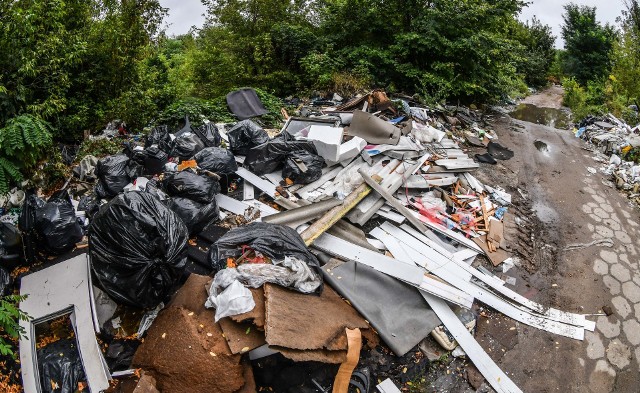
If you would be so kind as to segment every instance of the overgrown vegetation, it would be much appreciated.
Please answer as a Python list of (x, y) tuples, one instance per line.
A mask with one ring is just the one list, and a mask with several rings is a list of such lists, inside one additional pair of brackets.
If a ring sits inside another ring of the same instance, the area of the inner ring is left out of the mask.
[(18, 303), (26, 299), (26, 296), (10, 295), (12, 296), (0, 297), (0, 355), (5, 356), (15, 356), (13, 343), (26, 334), (23, 328), (19, 325), (20, 321), (29, 321), (30, 317), (18, 308)]
[[(428, 2), (391, 0), (322, 0), (300, 1), (278, 0), (202, 0), (207, 7), (207, 25), (181, 37), (166, 37), (161, 29), (166, 12), (157, 0), (114, 1), (108, 0), (53, 0), (45, 2), (18, 0), (0, 2), (0, 122), (1, 129), (22, 115), (48, 122), (53, 140), (77, 143), (86, 130), (96, 132), (112, 119), (123, 119), (135, 133), (162, 121), (178, 127), (186, 114), (195, 125), (205, 120), (233, 121), (223, 98), (228, 92), (241, 85), (254, 87), (271, 113), (261, 119), (268, 128), (280, 120), (281, 97), (336, 92), (345, 97), (374, 87), (418, 96), (429, 102), (484, 103), (526, 93), (528, 86), (544, 86), (553, 57), (553, 38), (550, 28), (535, 20), (524, 24), (516, 18), (526, 3), (521, 0), (433, 0)], [(3, 156), (1, 191), (27, 174), (25, 169)]]
[(581, 118), (589, 114), (596, 115), (610, 112), (632, 124), (637, 124), (640, 119), (637, 108), (640, 95), (640, 8), (638, 0), (624, 0), (625, 9), (618, 19), (620, 28), (618, 32), (611, 26), (601, 24), (595, 20), (596, 7), (579, 7), (573, 4), (565, 6), (563, 33), (566, 50), (561, 52), (558, 63), (563, 75), (563, 86), (565, 90), (564, 104), (572, 109), (576, 118)]
[(8, 192), (11, 183), (22, 180), (23, 176), (23, 172), (32, 169), (40, 158), (52, 144), (52, 138), (49, 124), (37, 117), (31, 115), (23, 114), (8, 120), (4, 126), (0, 130), (0, 195)]

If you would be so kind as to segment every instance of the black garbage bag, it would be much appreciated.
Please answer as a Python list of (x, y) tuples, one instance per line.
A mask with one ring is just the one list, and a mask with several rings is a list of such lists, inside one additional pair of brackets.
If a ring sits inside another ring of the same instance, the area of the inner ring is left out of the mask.
[(168, 154), (156, 146), (152, 146), (145, 149), (143, 159), (144, 173), (148, 175), (155, 175), (160, 173), (164, 170), (164, 166), (168, 161)]
[(145, 144), (145, 149), (155, 145), (166, 153), (170, 152), (172, 147), (170, 134), (168, 126), (164, 125), (153, 128), (148, 135)]
[(210, 147), (202, 150), (196, 154), (193, 158), (201, 169), (207, 170), (219, 174), (230, 174), (236, 172), (238, 168), (234, 155), (230, 150), (218, 147)]
[[(86, 378), (76, 339), (62, 339), (47, 345), (42, 348), (37, 350), (37, 355), (40, 378), (41, 393), (75, 393), (78, 389), (78, 382), (86, 382)], [(59, 387), (54, 389), (55, 386)]]
[(36, 211), (46, 203), (41, 198), (37, 197), (33, 188), (26, 191), (26, 196), (18, 222), (18, 227), (22, 234), (22, 240), (24, 247), (25, 260), (30, 265), (36, 261), (36, 246), (38, 243), (38, 237), (35, 224), (36, 220)]
[(206, 147), (215, 147), (220, 146), (222, 138), (217, 127), (212, 123), (210, 122), (208, 123), (196, 128), (192, 128), (192, 130), (204, 143)]
[(493, 165), (497, 164), (497, 162), (489, 153), (486, 153), (482, 154), (476, 154), (475, 157), (478, 161), (478, 162), (485, 163)]
[(266, 143), (252, 148), (248, 153), (244, 162), (245, 167), (257, 175), (262, 175), (273, 172), (282, 167), (286, 158), (290, 153), (300, 151), (305, 151), (316, 155), (317, 151), (313, 143), (309, 141), (287, 141), (280, 139), (274, 139)]
[(0, 267), (4, 267), (10, 271), (19, 266), (23, 258), (22, 237), (17, 227), (7, 222), (0, 222)]
[(197, 135), (193, 133), (187, 132), (179, 136), (174, 139), (173, 143), (173, 147), (172, 151), (170, 155), (173, 157), (178, 157), (182, 160), (187, 160), (203, 149), (205, 145)]
[(487, 146), (488, 153), (493, 157), (497, 159), (503, 160), (507, 160), (511, 159), (514, 155), (513, 151), (495, 142), (489, 142)]
[(19, 251), (21, 244), (21, 236), (18, 228), (14, 225), (10, 223), (6, 222), (0, 222), (0, 249), (3, 249), (8, 252), (15, 251)]
[(67, 191), (62, 190), (54, 193), (44, 205), (36, 210), (35, 221), (35, 226), (36, 232), (40, 238), (45, 249), (54, 254), (61, 254), (74, 248), (76, 243), (80, 242), (83, 237), (83, 232), (80, 224), (76, 216), (75, 211)]
[(130, 369), (134, 354), (141, 343), (141, 341), (136, 339), (114, 339), (109, 345), (105, 355), (105, 359), (111, 372), (122, 371)]
[(10, 294), (11, 293), (12, 279), (9, 271), (2, 266), (0, 266), (0, 297), (6, 296)]
[(219, 220), (219, 209), (215, 200), (208, 204), (203, 204), (184, 197), (177, 197), (170, 200), (168, 206), (172, 210), (181, 218), (187, 227), (190, 235), (195, 235), (201, 232), (208, 225)]
[(220, 185), (216, 179), (203, 175), (199, 175), (188, 170), (169, 174), (165, 178), (163, 182), (164, 187), (168, 194), (173, 197), (181, 197), (188, 198), (201, 203), (206, 204), (211, 203), (214, 199), (216, 194), (220, 193)]
[(187, 258), (188, 230), (180, 217), (163, 204), (158, 197), (150, 193), (133, 191), (121, 194), (102, 207), (95, 216), (89, 229), (89, 241), (92, 269), (100, 285), (114, 300), (138, 307), (145, 308), (155, 307), (171, 293), (182, 274)]
[[(261, 253), (273, 260), (283, 260), (287, 256), (296, 258), (306, 263), (321, 279), (322, 275), (319, 262), (313, 254), (309, 251), (301, 237), (294, 229), (282, 225), (259, 222), (254, 222), (247, 225), (231, 229), (210, 247), (209, 254), (209, 262), (216, 272), (227, 266), (226, 261), (229, 257), (237, 258), (242, 255), (245, 245), (256, 251)], [(318, 288), (318, 293), (322, 292), (322, 284)]]
[(136, 171), (130, 167), (130, 158), (123, 154), (109, 156), (99, 160), (95, 171), (98, 181), (95, 188), (95, 192), (98, 198), (107, 198), (114, 197), (123, 190), (125, 186), (131, 182), (132, 177), (136, 177)]
[(308, 184), (319, 179), (322, 175), (322, 171), (325, 161), (321, 156), (304, 151), (291, 152), (286, 158), (282, 174), (282, 178), (292, 180), (294, 184)]
[(81, 197), (78, 205), (77, 210), (85, 212), (86, 217), (91, 218), (98, 212), (100, 204), (96, 197), (92, 195), (85, 195)]
[(260, 145), (269, 141), (269, 135), (257, 124), (250, 120), (244, 120), (239, 122), (227, 132), (231, 151), (237, 155), (247, 155), (250, 149), (256, 146)]

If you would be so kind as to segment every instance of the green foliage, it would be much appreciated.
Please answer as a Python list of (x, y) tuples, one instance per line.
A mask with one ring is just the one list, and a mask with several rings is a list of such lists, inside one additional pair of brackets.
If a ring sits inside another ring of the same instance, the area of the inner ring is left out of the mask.
[(24, 173), (20, 173), (34, 167), (37, 161), (41, 159), (51, 145), (52, 141), (51, 128), (49, 124), (38, 118), (30, 115), (21, 115), (9, 120), (4, 127), (0, 128), (0, 195), (8, 192), (11, 183), (19, 181), (23, 178)]
[(77, 153), (76, 158), (78, 162), (88, 155), (92, 155), (98, 158), (110, 155), (116, 154), (122, 151), (122, 143), (116, 139), (100, 138), (91, 138), (83, 141), (80, 146)]
[(580, 6), (572, 3), (565, 5), (564, 23), (562, 27), (562, 36), (565, 41), (566, 54), (563, 58), (563, 70), (566, 76), (574, 77), (578, 82), (584, 85), (589, 81), (596, 80), (606, 77), (610, 69), (609, 55), (616, 37), (616, 33), (613, 27), (609, 25), (601, 25), (596, 19), (596, 7)]
[(527, 84), (534, 87), (541, 87), (547, 84), (550, 70), (556, 58), (556, 50), (554, 49), (555, 39), (552, 33), (550, 25), (543, 25), (535, 16), (531, 21), (524, 24), (520, 22), (516, 23), (513, 34), (523, 47), (520, 64), (517, 70), (523, 75)]
[(21, 337), (26, 337), (24, 329), (19, 325), (20, 321), (30, 321), (31, 319), (28, 315), (19, 309), (18, 303), (24, 301), (28, 296), (20, 296), (14, 295), (0, 298), (0, 355), (5, 356), (10, 355), (15, 356), (13, 345), (10, 340), (17, 340)]
[[(198, 126), (203, 124), (205, 120), (209, 120), (218, 123), (218, 122), (229, 123), (238, 121), (235, 117), (228, 109), (225, 95), (208, 100), (192, 97), (179, 100), (168, 106), (159, 116), (154, 123), (158, 125), (165, 124), (171, 127), (176, 128), (184, 124), (185, 116), (189, 116), (189, 119), (192, 126)], [(282, 119), (280, 110), (283, 106), (283, 102), (275, 96), (259, 88), (255, 88), (256, 92), (258, 96), (269, 112), (260, 117), (260, 121), (264, 123), (268, 126), (276, 126)], [(237, 87), (229, 90), (237, 90)]]

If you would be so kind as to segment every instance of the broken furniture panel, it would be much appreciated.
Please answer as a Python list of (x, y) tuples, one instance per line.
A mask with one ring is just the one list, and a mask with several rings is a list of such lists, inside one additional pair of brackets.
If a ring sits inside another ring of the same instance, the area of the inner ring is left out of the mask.
[(23, 277), (21, 283), (21, 295), (28, 295), (27, 299), (20, 303), (20, 308), (32, 317), (33, 321), (20, 321), (20, 326), (26, 331), (26, 338), (20, 339), (20, 355), (23, 383), (25, 393), (36, 393), (41, 392), (39, 372), (35, 352), (35, 325), (71, 312), (71, 318), (77, 339), (79, 349), (90, 390), (96, 392), (109, 388), (110, 374), (95, 336), (96, 332), (91, 294), (91, 283), (88, 254), (82, 254), (50, 267)]

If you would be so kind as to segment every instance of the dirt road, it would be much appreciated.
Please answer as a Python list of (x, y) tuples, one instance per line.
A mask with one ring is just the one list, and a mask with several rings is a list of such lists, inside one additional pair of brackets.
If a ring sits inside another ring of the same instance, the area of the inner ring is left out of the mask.
[[(568, 311), (590, 314), (612, 313), (608, 317), (603, 315), (588, 318), (597, 321), (596, 332), (587, 333), (584, 342), (557, 336), (498, 317), (481, 320), (477, 338), (489, 353), (525, 392), (640, 392), (640, 317), (639, 214), (621, 194), (607, 185), (603, 175), (589, 173), (588, 167), (597, 168), (599, 164), (592, 159), (593, 153), (583, 149), (585, 143), (568, 131), (516, 120), (503, 115), (494, 124), (500, 143), (516, 152), (514, 157), (495, 166), (483, 165), (477, 177), (488, 185), (499, 184), (513, 195), (514, 207), (510, 210), (505, 233), (512, 248), (512, 254), (520, 257), (522, 265), (505, 273), (517, 278), (515, 289), (535, 301)], [(528, 103), (557, 109), (563, 92), (558, 87), (526, 99)], [(569, 244), (588, 243), (599, 239), (612, 239), (613, 247), (593, 246), (571, 251), (564, 251)]]

